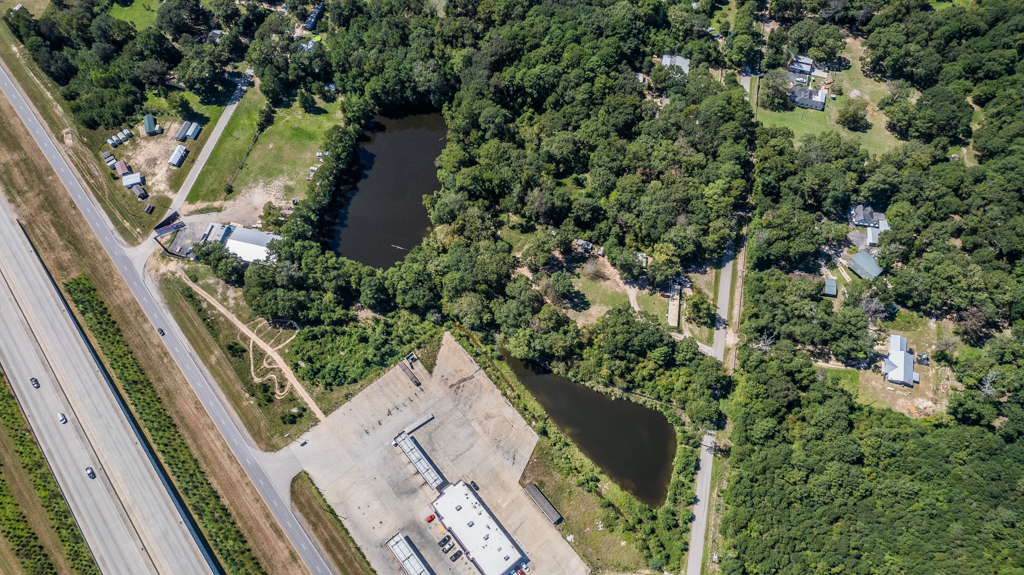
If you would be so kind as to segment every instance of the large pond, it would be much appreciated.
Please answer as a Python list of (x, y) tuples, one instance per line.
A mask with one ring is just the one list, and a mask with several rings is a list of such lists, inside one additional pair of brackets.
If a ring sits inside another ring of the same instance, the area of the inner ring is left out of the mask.
[(622, 488), (653, 508), (664, 504), (671, 476), (676, 447), (676, 432), (663, 414), (628, 400), (616, 400), (557, 375), (535, 372), (522, 362), (505, 353), (505, 357), (513, 371), (544, 408), (556, 425), (606, 474)]
[(434, 162), (445, 146), (446, 126), (441, 114), (423, 114), (396, 119), (380, 117), (374, 119), (367, 141), (360, 144), (358, 153), (364, 167), (361, 181), (338, 217), (337, 228), (330, 247), (340, 255), (376, 268), (389, 268), (404, 257), (407, 251), (428, 235), (431, 224), (422, 197), (433, 193), (440, 188)]

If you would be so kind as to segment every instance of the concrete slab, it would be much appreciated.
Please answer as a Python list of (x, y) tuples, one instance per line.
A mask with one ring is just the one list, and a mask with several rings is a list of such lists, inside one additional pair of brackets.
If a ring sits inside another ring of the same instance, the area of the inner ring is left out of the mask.
[(402, 569), (384, 543), (399, 530), (409, 537), (436, 574), (479, 575), (464, 557), (453, 564), (435, 545), (444, 535), (444, 528), (437, 523), (424, 522), (438, 493), (429, 487), (400, 449), (390, 443), (410, 423), (429, 413), (435, 418), (411, 434), (448, 481), (476, 481), (482, 498), (531, 561), (531, 575), (586, 575), (590, 570), (535, 505), (518, 482), (539, 438), (459, 344), (447, 332), (432, 376), (417, 361), (411, 367), (420, 387), (397, 365), (306, 434), (288, 449), (321, 489), (379, 575), (401, 575)]

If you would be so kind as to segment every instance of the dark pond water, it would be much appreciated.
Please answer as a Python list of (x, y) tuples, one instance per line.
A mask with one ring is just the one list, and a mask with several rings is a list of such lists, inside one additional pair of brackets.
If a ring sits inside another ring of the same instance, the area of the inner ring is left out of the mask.
[(622, 488), (653, 508), (664, 504), (676, 449), (675, 430), (663, 414), (627, 400), (616, 400), (559, 376), (548, 373), (538, 373), (506, 353), (506, 360), (517, 376), (541, 404), (557, 426), (606, 474)]
[(366, 142), (361, 143), (358, 152), (364, 167), (363, 176), (352, 196), (340, 213), (331, 248), (341, 256), (378, 268), (387, 268), (403, 258), (409, 250), (429, 234), (430, 220), (421, 198), (440, 189), (434, 162), (445, 146), (446, 126), (441, 114), (423, 114), (397, 119), (376, 117)]

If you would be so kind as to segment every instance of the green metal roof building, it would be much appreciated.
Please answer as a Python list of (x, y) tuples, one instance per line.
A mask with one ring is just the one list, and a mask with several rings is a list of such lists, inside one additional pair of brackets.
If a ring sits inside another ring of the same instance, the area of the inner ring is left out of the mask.
[(868, 252), (861, 250), (850, 261), (849, 266), (859, 277), (866, 279), (873, 279), (882, 273), (882, 269)]

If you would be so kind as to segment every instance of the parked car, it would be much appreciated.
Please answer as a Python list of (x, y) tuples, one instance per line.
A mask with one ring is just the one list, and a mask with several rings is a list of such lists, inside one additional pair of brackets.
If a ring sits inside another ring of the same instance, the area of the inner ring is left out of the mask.
[(454, 553), (454, 554), (450, 556), (450, 562), (454, 562), (459, 559), (462, 555), (462, 551), (460, 550)]
[(90, 467), (86, 467), (85, 470), (86, 474), (90, 479), (94, 479), (96, 476), (94, 470)]
[(470, 483), (474, 490), (479, 491), (480, 489), (478, 485), (477, 485), (475, 481), (471, 481)]
[(65, 424), (67, 423), (67, 419), (64, 413), (58, 413), (58, 419), (61, 424)]
[(454, 548), (455, 544), (454, 542), (449, 542), (448, 544), (443, 547), (442, 547), (441, 551), (445, 554), (446, 554)]
[(30, 380), (32, 386), (37, 389), (41, 387), (37, 379), (33, 377)]
[(433, 513), (426, 518), (426, 522), (428, 523), (432, 522), (435, 518), (435, 516)]
[(159, 335), (164, 336), (165, 334), (164, 330), (162, 328), (158, 328), (158, 331)]
[(450, 535), (446, 535), (445, 537), (441, 539), (438, 543), (439, 547), (444, 547), (450, 540), (451, 542), (451, 537)]
[(531, 572), (530, 571), (530, 569), (527, 563), (523, 563), (522, 565), (521, 563), (521, 568), (527, 573)]

